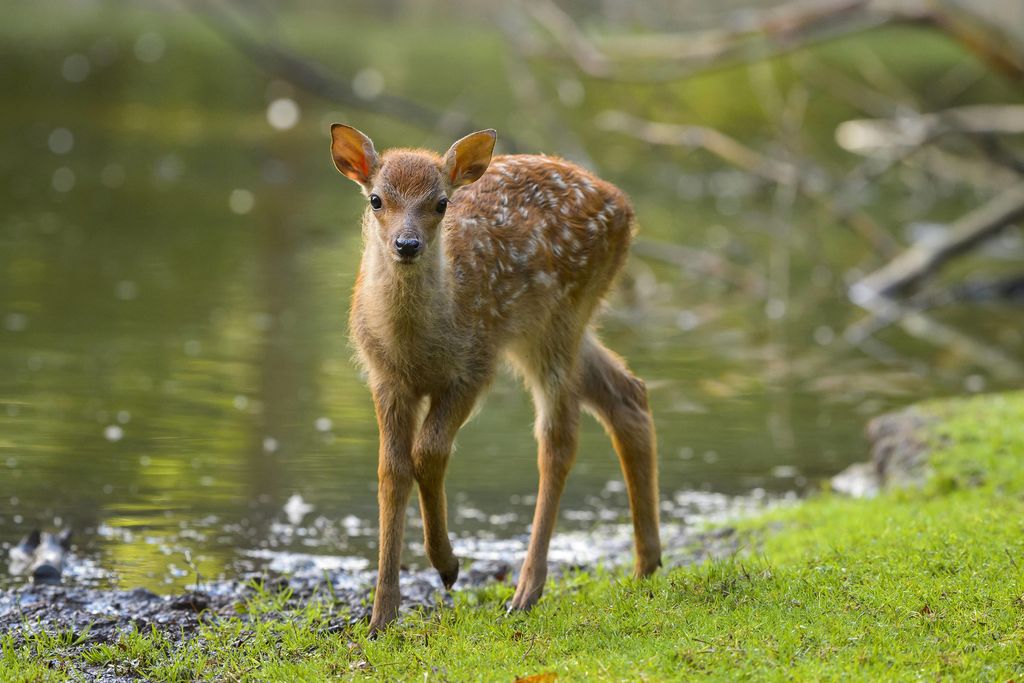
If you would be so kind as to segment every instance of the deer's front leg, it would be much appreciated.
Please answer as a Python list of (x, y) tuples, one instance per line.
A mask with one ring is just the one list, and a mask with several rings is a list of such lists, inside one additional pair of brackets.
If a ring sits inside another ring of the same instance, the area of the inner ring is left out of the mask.
[(399, 576), (405, 513), (414, 478), (411, 452), (414, 430), (414, 399), (410, 396), (400, 395), (384, 390), (374, 390), (374, 399), (380, 434), (378, 473), (379, 529), (379, 569), (370, 627), (370, 635), (376, 633), (397, 617), (400, 601)]
[(438, 572), (446, 588), (451, 588), (458, 576), (459, 566), (448, 539), (446, 497), (444, 480), (447, 466), (456, 433), (468, 417), (473, 407), (478, 391), (469, 387), (454, 387), (449, 390), (432, 397), (429, 411), (415, 441), (413, 452), (414, 473), (419, 486), (420, 507), (424, 526), (424, 543), (427, 556)]

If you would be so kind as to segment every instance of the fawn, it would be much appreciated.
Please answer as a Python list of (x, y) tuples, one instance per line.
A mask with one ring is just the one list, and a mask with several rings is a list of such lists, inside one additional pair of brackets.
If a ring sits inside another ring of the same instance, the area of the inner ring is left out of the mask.
[(350, 335), (367, 374), (379, 427), (379, 570), (370, 627), (374, 634), (397, 617), (400, 602), (399, 571), (405, 512), (414, 481), (418, 486), (426, 554), (448, 589), (456, 582), (459, 566), (448, 537), (444, 476), (456, 434), (493, 378), (498, 360), (506, 357), (526, 381), (535, 401), (540, 481), (529, 547), (509, 609), (529, 609), (541, 596), (547, 572), (547, 553), (564, 484), (577, 452), (580, 404), (595, 414), (611, 436), (625, 476), (635, 532), (635, 574), (646, 577), (660, 565), (659, 515), (655, 434), (644, 383), (629, 371), (621, 358), (603, 346), (590, 326), (592, 315), (625, 260), (633, 232), (633, 210), (624, 192), (565, 160), (537, 155), (492, 156), (497, 133), (490, 129), (457, 140), (442, 158), (426, 150), (395, 149), (378, 156), (370, 139), (351, 126), (331, 125), (333, 161), (340, 172), (360, 185), (369, 202), (362, 219), (364, 248), (351, 306)]

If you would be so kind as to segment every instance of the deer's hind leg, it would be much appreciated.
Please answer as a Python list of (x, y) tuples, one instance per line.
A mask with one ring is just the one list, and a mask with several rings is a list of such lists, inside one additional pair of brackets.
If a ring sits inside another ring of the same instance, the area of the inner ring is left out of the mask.
[(590, 331), (583, 338), (580, 362), (584, 405), (594, 413), (609, 434), (619, 458), (627, 488), (634, 526), (636, 554), (635, 572), (638, 577), (653, 573), (661, 563), (657, 465), (655, 432), (644, 383), (629, 371), (622, 359), (602, 345)]
[(539, 487), (529, 546), (510, 609), (521, 610), (531, 608), (541, 596), (547, 576), (547, 555), (567, 477), (575, 459), (578, 441), (581, 380), (577, 361), (578, 338), (568, 335), (567, 343), (548, 347), (513, 357), (514, 362), (519, 366), (532, 392), (536, 411), (535, 435), (538, 445)]

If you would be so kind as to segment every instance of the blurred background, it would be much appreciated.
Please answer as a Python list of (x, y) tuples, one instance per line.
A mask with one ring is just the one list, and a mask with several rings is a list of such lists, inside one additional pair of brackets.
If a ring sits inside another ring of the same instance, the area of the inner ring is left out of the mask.
[[(6, 548), (32, 528), (74, 527), (79, 557), (73, 581), (160, 588), (260, 567), (288, 554), (327, 556), (359, 568), (375, 553), (376, 428), (369, 395), (351, 361), (346, 336), (347, 305), (360, 250), (358, 189), (334, 170), (328, 152), (328, 124), (345, 121), (370, 135), (378, 147), (423, 146), (442, 151), (468, 130), (497, 127), (500, 150), (558, 154), (590, 167), (631, 194), (642, 226), (633, 255), (602, 319), (603, 336), (649, 383), (659, 436), (665, 521), (676, 524), (806, 493), (867, 453), (861, 430), (869, 417), (921, 398), (1019, 387), (1024, 373), (1024, 240), (1018, 223), (1024, 211), (1024, 3), (1019, 0), (826, 0), (791, 3), (720, 0), (459, 2), (438, 0), (213, 2), (54, 0), (44, 3), (6, 3), (0, 35), (0, 539)], [(504, 377), (460, 437), (448, 479), (453, 534), (499, 544), (526, 534), (537, 480), (530, 400), (514, 382)], [(595, 422), (587, 420), (559, 528), (605, 534), (629, 519), (615, 455)], [(411, 527), (407, 561), (423, 567), (418, 529)]]

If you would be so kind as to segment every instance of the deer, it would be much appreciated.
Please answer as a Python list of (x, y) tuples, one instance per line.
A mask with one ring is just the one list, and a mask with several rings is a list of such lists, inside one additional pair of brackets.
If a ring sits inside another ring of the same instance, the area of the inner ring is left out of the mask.
[(581, 167), (557, 157), (525, 154), (493, 156), (497, 133), (491, 128), (458, 139), (443, 156), (423, 149), (393, 148), (379, 155), (369, 137), (351, 126), (336, 123), (330, 127), (332, 160), (340, 173), (358, 184), (367, 201), (362, 220), (363, 250), (351, 301), (349, 333), (372, 397), (379, 429), (378, 479), (379, 565), (368, 634), (375, 636), (398, 617), (400, 602), (399, 575), (406, 512), (413, 485), (417, 485), (426, 557), (450, 590), (460, 573), (448, 533), (445, 476), (457, 432), (468, 419), (504, 359), (521, 377), (532, 395), (536, 416), (534, 433), (538, 446), (539, 483), (529, 544), (508, 611), (530, 609), (541, 597), (547, 576), (547, 557), (563, 490), (576, 456), (581, 407), (596, 416), (610, 436), (624, 475), (634, 531), (636, 577), (647, 577), (661, 565), (656, 437), (645, 385), (618, 356), (599, 341), (592, 319), (627, 257), (635, 226), (634, 209), (624, 192)]

